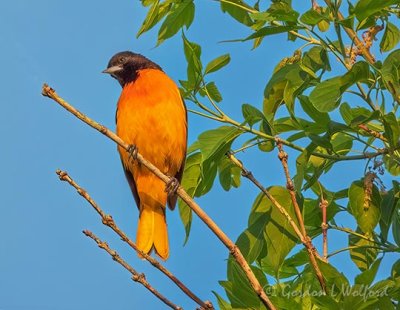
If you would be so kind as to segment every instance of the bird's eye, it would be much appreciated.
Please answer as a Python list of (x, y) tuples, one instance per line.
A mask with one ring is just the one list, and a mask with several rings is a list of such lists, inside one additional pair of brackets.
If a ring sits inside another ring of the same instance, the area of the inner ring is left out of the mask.
[(121, 57), (119, 60), (120, 63), (124, 63), (125, 61), (125, 57)]

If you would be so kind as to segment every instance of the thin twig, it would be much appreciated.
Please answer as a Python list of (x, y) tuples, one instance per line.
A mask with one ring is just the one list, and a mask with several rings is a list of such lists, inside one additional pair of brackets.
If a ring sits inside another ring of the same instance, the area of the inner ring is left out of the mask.
[[(219, 227), (200, 207), (184, 189), (179, 185), (176, 193), (210, 229), (220, 240), (227, 248), (238, 264), (244, 272), (250, 284), (264, 305), (270, 309), (276, 309), (253, 272), (240, 250), (235, 244)], [(104, 126), (94, 121), (73, 107), (60, 97), (58, 95), (55, 91), (46, 84), (43, 85), (42, 94), (54, 100), (64, 108), (78, 118), (93, 128), (99, 131), (112, 140), (128, 152), (130, 149), (130, 145), (125, 142), (114, 133)], [(138, 152), (134, 158), (142, 165), (159, 178), (165, 183), (169, 182), (170, 178), (161, 172), (158, 168), (148, 161)]]
[(321, 226), (323, 238), (323, 257), (325, 261), (326, 262), (327, 262), (328, 254), (328, 242), (327, 233), (328, 229), (327, 218), (327, 212), (328, 202), (323, 196), (322, 190), (321, 192), (321, 196), (320, 207), (322, 211), (322, 221)]
[(302, 214), (299, 206), (297, 200), (294, 185), (291, 179), (287, 162), (288, 158), (288, 154), (283, 150), (283, 145), (279, 137), (275, 139), (279, 152), (278, 156), (282, 164), (284, 171), (286, 179), (286, 186), (289, 191), (294, 209), (302, 234), (307, 249), (309, 253), (310, 261), (315, 271), (317, 277), (320, 283), (322, 289), (327, 292), (326, 284), (321, 271), (316, 260), (316, 250), (313, 244), (311, 239), (308, 235), (306, 231)]
[(139, 273), (131, 266), (124, 260), (123, 260), (115, 250), (110, 249), (107, 243), (101, 240), (89, 230), (84, 230), (83, 233), (88, 237), (94, 240), (100, 248), (106, 251), (112, 258), (115, 261), (121, 265), (132, 274), (132, 280), (141, 284), (142, 285), (159, 299), (168, 306), (173, 309), (178, 310), (182, 310), (182, 308), (176, 305), (164, 296), (152, 286), (149, 283), (146, 279), (145, 275), (143, 273)]
[(71, 178), (66, 171), (58, 170), (57, 169), (56, 173), (59, 177), (61, 181), (64, 181), (68, 183), (77, 190), (77, 191), (93, 208), (100, 216), (103, 224), (109, 227), (116, 233), (120, 236), (122, 240), (138, 253), (140, 257), (146, 260), (156, 268), (166, 275), (170, 279), (190, 298), (203, 308), (206, 309), (214, 309), (210, 301), (206, 301), (204, 302), (198, 297), (185, 285), (175, 276), (167, 269), (157, 260), (151, 256), (140, 250), (132, 240), (123, 232), (115, 222), (111, 215), (107, 215), (94, 200), (85, 189), (84, 189)]
[(368, 133), (372, 136), (376, 138), (381, 140), (382, 141), (387, 142), (387, 139), (380, 133), (367, 127), (365, 124), (359, 124), (358, 127)]
[(322, 289), (327, 293), (327, 288), (322, 274), (317, 263), (316, 258), (323, 260), (319, 255), (317, 251), (313, 245), (311, 239), (306, 235), (304, 236), (301, 232), (297, 224), (283, 206), (271, 195), (267, 189), (263, 187), (259, 181), (255, 178), (251, 171), (247, 170), (244, 166), (242, 162), (237, 159), (232, 153), (228, 153), (227, 156), (235, 165), (241, 169), (242, 175), (248, 179), (261, 190), (261, 191), (272, 203), (279, 211), (283, 215), (285, 216), (289, 223), (292, 227), (299, 239), (306, 248), (309, 254), (310, 260)]
[[(362, 41), (358, 38), (357, 34), (353, 29), (343, 26), (343, 27), (345, 31), (352, 41), (353, 41), (364, 57), (370, 64), (374, 64), (375, 62), (375, 58), (365, 46)], [(339, 21), (341, 21), (345, 18), (339, 10), (337, 12), (337, 17)], [(331, 4), (330, 0), (324, 0), (327, 5), (330, 6)]]

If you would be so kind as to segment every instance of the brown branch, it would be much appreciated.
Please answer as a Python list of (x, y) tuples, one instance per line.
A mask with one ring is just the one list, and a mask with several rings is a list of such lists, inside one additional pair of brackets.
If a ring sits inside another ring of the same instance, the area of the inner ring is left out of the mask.
[(279, 150), (278, 157), (282, 164), (284, 171), (286, 179), (286, 187), (289, 191), (295, 212), (297, 219), (301, 229), (302, 235), (305, 236), (307, 235), (305, 228), (303, 217), (299, 206), (297, 200), (294, 185), (291, 179), (288, 166), (288, 154), (283, 150), (283, 146), (279, 139), (280, 138), (276, 138), (276, 141), (278, 149)]
[(372, 136), (385, 142), (387, 142), (387, 139), (380, 133), (367, 127), (367, 125), (363, 124), (359, 124), (358, 127), (366, 132)]
[(106, 251), (112, 258), (115, 261), (121, 265), (132, 274), (132, 280), (141, 284), (142, 285), (159, 299), (172, 309), (178, 310), (182, 310), (181, 306), (177, 306), (159, 292), (152, 286), (149, 283), (146, 279), (145, 275), (143, 273), (139, 273), (131, 266), (124, 260), (123, 260), (115, 250), (110, 249), (107, 243), (101, 240), (89, 230), (84, 230), (83, 233), (88, 237), (94, 240), (100, 248)]
[(322, 289), (327, 292), (326, 284), (317, 262), (316, 260), (317, 252), (313, 244), (311, 239), (308, 235), (306, 231), (302, 214), (299, 206), (297, 201), (295, 189), (292, 181), (290, 175), (287, 161), (288, 159), (288, 155), (283, 149), (283, 145), (279, 138), (275, 138), (279, 152), (278, 157), (282, 164), (284, 171), (286, 179), (286, 186), (289, 191), (297, 219), (301, 229), (303, 238), (310, 257), (310, 261), (313, 267)]
[[(250, 284), (264, 305), (270, 309), (275, 309), (275, 307), (265, 292), (240, 250), (218, 226), (200, 207), (184, 189), (180, 185), (177, 190), (178, 195), (199, 217), (203, 221), (228, 249), (246, 275)], [(91, 119), (70, 105), (64, 100), (58, 96), (56, 92), (46, 84), (44, 84), (42, 90), (42, 95), (49, 97), (55, 101), (68, 111), (84, 122), (105, 135), (127, 151), (129, 151), (130, 145), (126, 143), (114, 133), (102, 125)], [(135, 157), (135, 159), (164, 182), (168, 183), (171, 179), (164, 174), (156, 167), (145, 159), (139, 152)]]
[[(374, 64), (375, 63), (375, 59), (373, 55), (372, 55), (370, 51), (358, 37), (356, 32), (353, 29), (342, 26), (347, 34), (354, 43), (363, 56), (370, 64)], [(342, 15), (340, 11), (337, 12), (337, 17), (339, 21), (340, 21), (344, 20), (344, 16)], [(331, 7), (331, 1), (329, 0), (324, 0), (327, 5)]]
[(111, 215), (107, 215), (100, 207), (91, 197), (86, 190), (79, 186), (65, 171), (57, 170), (56, 172), (59, 177), (61, 181), (65, 181), (75, 188), (80, 195), (87, 201), (100, 216), (103, 224), (109, 227), (120, 236), (123, 241), (125, 242), (139, 254), (143, 258), (163, 273), (177, 285), (185, 294), (199, 305), (204, 309), (214, 309), (212, 304), (208, 301), (204, 302), (198, 297), (186, 286), (175, 276), (158, 261), (149, 255), (141, 251), (136, 245), (118, 226), (115, 222)]
[(328, 201), (324, 199), (322, 192), (321, 194), (321, 198), (320, 207), (322, 211), (322, 221), (321, 225), (323, 238), (323, 258), (325, 262), (327, 262), (328, 254), (328, 243), (327, 232), (328, 228), (327, 219), (327, 213)]
[(292, 227), (299, 239), (306, 248), (309, 254), (310, 260), (322, 289), (327, 293), (327, 288), (323, 277), (316, 260), (316, 257), (321, 260), (323, 260), (319, 255), (316, 250), (312, 243), (311, 239), (307, 235), (303, 235), (295, 222), (290, 215), (282, 205), (271, 195), (267, 189), (263, 187), (259, 181), (253, 176), (252, 172), (246, 169), (242, 163), (232, 153), (228, 153), (227, 156), (235, 165), (241, 169), (242, 175), (248, 179), (262, 191), (263, 193), (281, 213), (281, 214), (285, 216), (289, 223)]

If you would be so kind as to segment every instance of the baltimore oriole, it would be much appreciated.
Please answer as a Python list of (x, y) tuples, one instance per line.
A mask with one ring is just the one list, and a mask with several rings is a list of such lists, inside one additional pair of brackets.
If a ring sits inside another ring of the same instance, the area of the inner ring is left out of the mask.
[[(137, 247), (146, 253), (150, 253), (154, 247), (156, 253), (164, 260), (169, 257), (169, 249), (166, 218), (166, 203), (172, 211), (177, 201), (177, 197), (175, 192), (177, 183), (181, 180), (184, 168), (187, 144), (187, 113), (185, 105), (177, 86), (163, 71), (160, 66), (139, 54), (127, 51), (118, 53), (111, 58), (104, 73), (108, 73), (118, 81), (122, 87), (122, 92), (118, 101), (116, 115), (116, 130), (119, 137), (132, 146), (131, 154), (119, 146), (118, 149), (127, 180), (129, 184), (139, 210), (139, 219), (136, 242)], [(165, 174), (172, 177), (172, 182), (167, 185), (147, 169), (129, 158), (138, 150), (148, 160), (156, 166)]]

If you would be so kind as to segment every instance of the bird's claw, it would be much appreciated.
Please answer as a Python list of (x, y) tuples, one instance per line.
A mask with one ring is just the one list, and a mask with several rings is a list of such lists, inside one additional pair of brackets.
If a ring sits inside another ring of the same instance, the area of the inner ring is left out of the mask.
[(132, 144), (130, 145), (129, 146), (127, 151), (129, 155), (129, 159), (132, 160), (137, 160), (138, 149), (136, 145)]
[(168, 196), (172, 196), (172, 195), (176, 194), (177, 191), (179, 187), (179, 182), (175, 177), (171, 177), (169, 181), (166, 183), (166, 187), (165, 190), (168, 194)]

